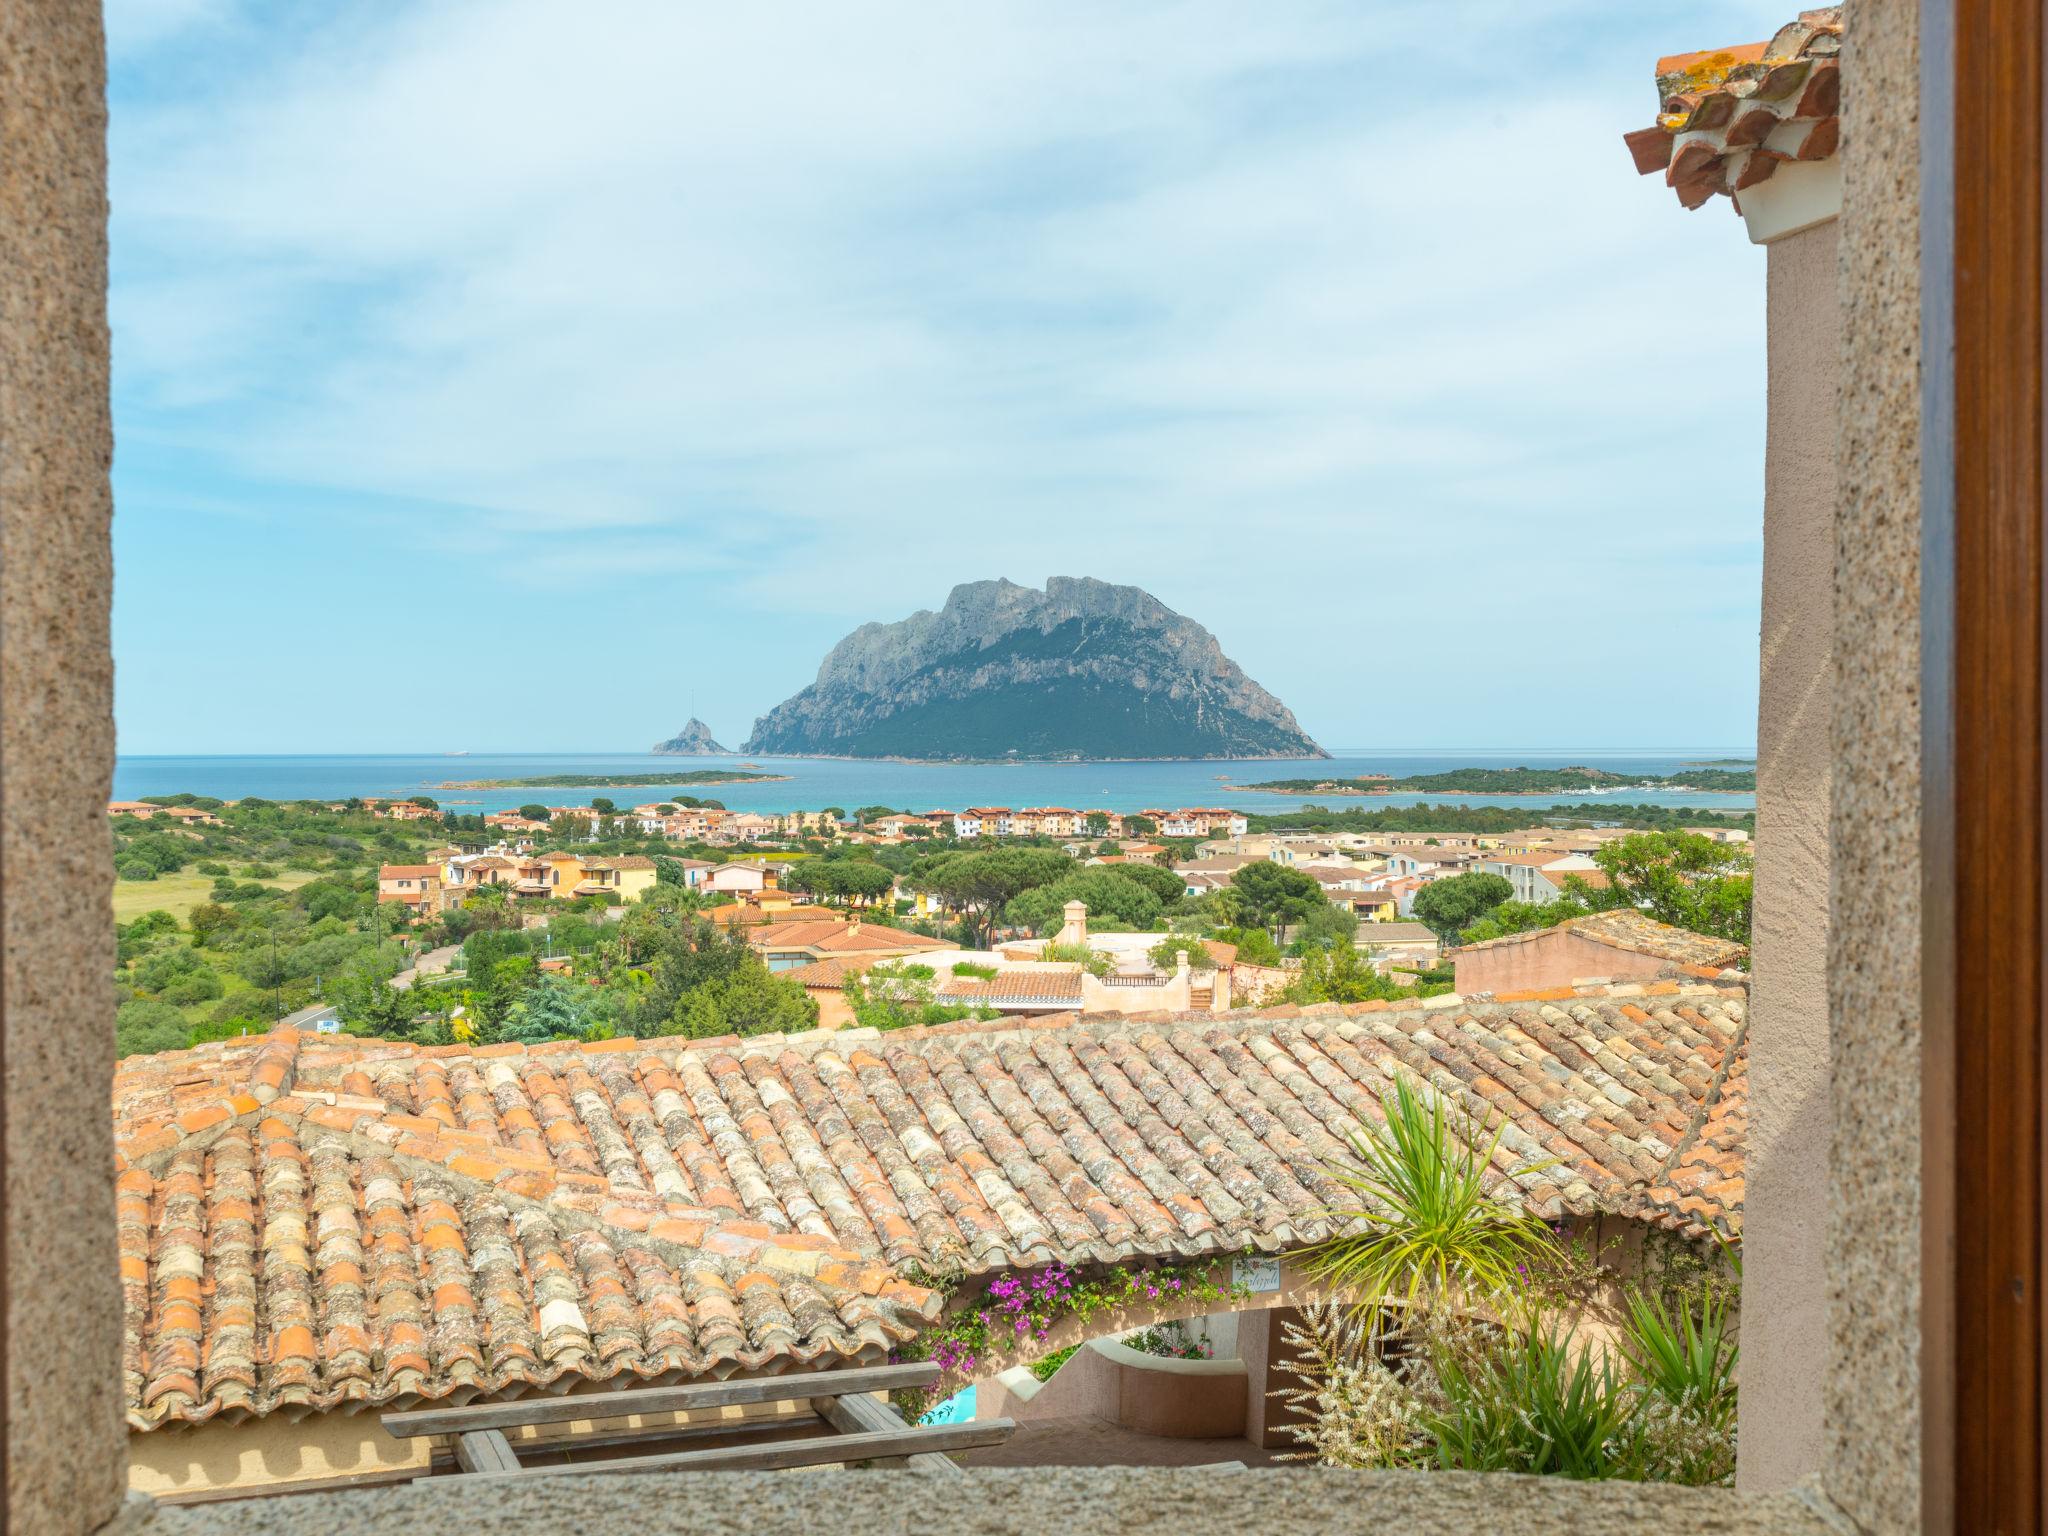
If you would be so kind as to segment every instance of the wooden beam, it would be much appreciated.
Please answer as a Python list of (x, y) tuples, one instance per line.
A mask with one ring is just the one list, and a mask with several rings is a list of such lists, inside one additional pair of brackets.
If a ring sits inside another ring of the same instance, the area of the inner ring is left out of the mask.
[(458, 1465), (467, 1471), (475, 1473), (501, 1473), (519, 1470), (520, 1464), (503, 1432), (496, 1428), (463, 1433), (457, 1440), (455, 1452)]
[(972, 1448), (1000, 1443), (1015, 1430), (1014, 1420), (1000, 1419), (985, 1422), (811, 1438), (757, 1446), (742, 1446), (573, 1463), (552, 1467), (524, 1467), (511, 1472), (461, 1474), (448, 1481), (480, 1478), (522, 1480), (551, 1475), (744, 1470), (777, 1470)]
[(651, 1388), (490, 1402), (384, 1414), (381, 1421), (387, 1433), (398, 1439), (583, 1420), (599, 1420), (651, 1413), (680, 1413), (728, 1406), (812, 1399), (825, 1389), (836, 1395), (928, 1386), (939, 1380), (939, 1368), (931, 1363), (915, 1363)]
[[(651, 1441), (673, 1449), (692, 1442), (743, 1440), (825, 1428), (814, 1411), (755, 1418), (709, 1419), (697, 1422), (649, 1424), (631, 1428), (581, 1431), (545, 1438), (507, 1434), (508, 1442), (523, 1465), (535, 1465), (540, 1458), (624, 1447), (645, 1449)], [(451, 1469), (444, 1463), (435, 1470), (444, 1475)]]
[[(836, 1429), (845, 1434), (886, 1432), (911, 1428), (892, 1405), (866, 1394), (812, 1399), (814, 1410)], [(904, 1462), (910, 1469), (944, 1475), (963, 1476), (961, 1468), (946, 1455), (927, 1452), (910, 1456)]]
[(1923, 0), (1921, 81), (1924, 892), (1922, 1082), (1922, 1526), (1931, 1533), (2041, 1530), (2044, 1517), (2044, 1283), (2048, 1277), (2043, 1095), (2048, 1092), (2048, 892), (2042, 883), (2048, 828), (2042, 761), (2048, 742), (2048, 603), (2044, 603), (2044, 338), (2043, 53), (2048, 37), (2039, 0)]

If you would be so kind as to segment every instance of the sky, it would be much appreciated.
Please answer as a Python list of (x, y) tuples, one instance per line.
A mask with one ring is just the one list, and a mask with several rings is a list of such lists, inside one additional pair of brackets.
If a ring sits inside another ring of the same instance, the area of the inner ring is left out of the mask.
[(124, 753), (639, 750), (697, 716), (734, 744), (856, 624), (938, 606), (958, 581), (1079, 574), (1139, 585), (1201, 622), (1328, 747), (1745, 748), (1754, 741), (1765, 387), (1764, 260), (1723, 198), (1692, 214), (1632, 166), (1620, 135), (1653, 120), (1657, 55), (1768, 37), (1796, 8), (1747, 3), (1418, 0), (789, 0), (246, 5), (227, 0), (109, 0), (117, 720)]

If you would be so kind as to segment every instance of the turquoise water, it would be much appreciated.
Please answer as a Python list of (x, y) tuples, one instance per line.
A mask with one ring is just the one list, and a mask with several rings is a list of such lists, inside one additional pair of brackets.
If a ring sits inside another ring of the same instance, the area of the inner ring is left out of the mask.
[[(1742, 756), (1741, 750), (1705, 748), (1692, 751), (1632, 754), (1572, 752), (1445, 753), (1344, 751), (1330, 760), (1100, 763), (1096, 764), (926, 764), (822, 759), (658, 757), (647, 753), (422, 755), (124, 756), (116, 764), (114, 798), (187, 792), (230, 798), (290, 799), (426, 793), (465, 810), (492, 811), (531, 801), (584, 804), (592, 790), (442, 790), (444, 781), (587, 773), (596, 775), (691, 771), (754, 764), (764, 771), (788, 775), (787, 781), (671, 789), (719, 800), (733, 810), (767, 812), (880, 804), (903, 810), (958, 809), (973, 805), (1049, 805), (1126, 811), (1221, 804), (1256, 810), (1296, 809), (1308, 801), (1235, 787), (1260, 780), (1384, 773), (1397, 776), (1467, 767), (1589, 765), (1622, 772), (1665, 773), (1702, 760)], [(1330, 804), (1381, 807), (1433, 801), (1462, 804), (1548, 805), (1555, 798), (1592, 808), (1617, 802), (1749, 809), (1753, 794), (1625, 792), (1564, 797), (1503, 797), (1402, 794), (1330, 800)], [(601, 791), (623, 805), (656, 799), (663, 786)]]
[(934, 1407), (918, 1421), (920, 1425), (938, 1425), (970, 1422), (974, 1419), (976, 1410), (976, 1390), (970, 1385)]

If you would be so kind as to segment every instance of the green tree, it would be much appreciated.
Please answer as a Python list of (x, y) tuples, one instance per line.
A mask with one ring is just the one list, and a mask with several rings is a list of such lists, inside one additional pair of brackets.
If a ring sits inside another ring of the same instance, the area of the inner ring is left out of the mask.
[(1230, 889), (1242, 905), (1243, 921), (1269, 929), (1276, 934), (1290, 924), (1302, 921), (1327, 901), (1314, 879), (1298, 870), (1264, 860), (1242, 866), (1233, 874)]
[(968, 1004), (939, 1002), (936, 997), (937, 978), (929, 966), (900, 962), (884, 962), (862, 973), (849, 974), (843, 989), (858, 1025), (886, 1031), (917, 1025), (936, 1024), (970, 1018), (995, 1018), (995, 1010)]
[(1054, 883), (1029, 889), (1006, 904), (1003, 914), (1006, 922), (1044, 936), (1058, 931), (1066, 903), (1079, 900), (1087, 906), (1092, 921), (1121, 923), (1140, 931), (1157, 927), (1161, 914), (1161, 901), (1151, 888), (1127, 875), (1125, 866), (1081, 868)]
[(962, 916), (980, 945), (992, 944), (999, 917), (1008, 903), (1027, 890), (1054, 882), (1076, 867), (1071, 859), (1057, 850), (1013, 849), (948, 855), (937, 859), (915, 882), (923, 889), (934, 894)]
[(193, 908), (188, 915), (187, 921), (192, 930), (195, 943), (207, 947), (216, 947), (223, 937), (231, 933), (241, 925), (242, 915), (239, 910), (231, 906), (215, 902), (204, 902)]
[(1248, 964), (1278, 967), (1282, 963), (1283, 955), (1271, 935), (1261, 928), (1223, 927), (1215, 931), (1211, 936), (1220, 942), (1232, 945), (1236, 950), (1236, 959)]
[(1310, 911), (1293, 930), (1293, 949), (1305, 955), (1310, 949), (1352, 945), (1360, 921), (1349, 909), (1326, 900), (1323, 905)]
[(1143, 816), (1128, 816), (1123, 819), (1123, 826), (1126, 834), (1134, 838), (1150, 837), (1158, 831), (1156, 820)]
[(538, 821), (545, 821), (549, 819), (548, 808), (537, 803), (527, 803), (518, 808), (520, 815), (526, 819)]
[(839, 860), (841, 866), (836, 877), (840, 896), (856, 905), (865, 907), (889, 895), (895, 887), (896, 877), (892, 871), (871, 859)]
[(499, 1031), (502, 1040), (528, 1044), (540, 1044), (559, 1039), (578, 1040), (585, 1038), (593, 1018), (589, 987), (578, 987), (556, 975), (543, 975), (512, 1004)]
[(1593, 856), (1611, 883), (1608, 904), (1636, 906), (1658, 921), (1746, 944), (1750, 941), (1753, 888), (1750, 853), (1744, 846), (1724, 844), (1692, 831), (1635, 833), (1604, 846)]
[(1282, 1001), (1298, 1005), (1326, 1002), (1345, 1003), (1412, 998), (1422, 994), (1378, 973), (1366, 955), (1350, 944), (1314, 949), (1302, 957), (1302, 966), (1283, 991)]
[(1157, 864), (1139, 862), (1109, 866), (1119, 877), (1138, 883), (1153, 892), (1163, 908), (1170, 908), (1180, 902), (1185, 895), (1186, 883), (1184, 877)]
[(748, 963), (761, 964), (738, 932), (723, 928), (694, 913), (661, 931), (650, 974), (650, 985), (640, 1001), (633, 1023), (633, 1033), (646, 1038), (672, 1032), (680, 1023), (689, 995), (743, 969)]
[(1596, 908), (1565, 895), (1547, 903), (1529, 903), (1511, 900), (1502, 903), (1462, 930), (1459, 942), (1465, 944), (1477, 943), (1511, 934), (1552, 926), (1572, 918), (1587, 915)]
[(744, 1036), (802, 1031), (816, 1027), (820, 1010), (801, 985), (774, 975), (748, 950), (747, 960), (727, 973), (692, 990), (684, 996), (674, 1016), (682, 1034), (698, 1039), (730, 1034)]
[(415, 1001), (408, 992), (392, 987), (387, 980), (359, 968), (342, 974), (332, 989), (332, 997), (342, 1021), (351, 1033), (375, 1036), (388, 1039), (403, 1038), (409, 1033), (415, 1011)]
[(1502, 876), (1480, 872), (1472, 872), (1425, 884), (1415, 895), (1412, 910), (1415, 917), (1426, 924), (1446, 943), (1455, 943), (1462, 930), (1505, 902), (1513, 895), (1513, 886)]

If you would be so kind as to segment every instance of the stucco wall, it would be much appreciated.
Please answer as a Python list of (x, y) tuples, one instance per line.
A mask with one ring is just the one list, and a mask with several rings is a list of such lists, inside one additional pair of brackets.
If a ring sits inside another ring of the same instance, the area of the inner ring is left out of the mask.
[(1237, 1437), (1245, 1432), (1247, 1420), (1247, 1377), (1245, 1363), (1239, 1359), (1179, 1360), (1147, 1355), (1110, 1340), (1095, 1340), (1079, 1349), (1049, 1379), (1027, 1395), (1013, 1391), (1000, 1379), (977, 1388), (976, 1418), (1053, 1419), (1082, 1416), (1103, 1419), (1139, 1434), (1170, 1438), (1213, 1439)]
[(1666, 962), (1589, 940), (1566, 929), (1552, 928), (1518, 941), (1493, 944), (1455, 954), (1456, 988), (1460, 995), (1546, 989), (1594, 977), (1628, 980), (1658, 976)]
[(1833, 826), (1837, 881), (1832, 957), (1834, 1168), (1829, 1233), (1831, 1355), (1827, 1372), (1828, 1491), (1867, 1530), (1907, 1530), (1919, 1525), (1919, 1276), (1920, 694), (1919, 175), (1917, 9), (1909, 0), (1859, 0), (1848, 11), (1844, 61), (1845, 196), (1839, 270), (1844, 334), (1840, 458), (1842, 470), (1835, 595), (1838, 655)]
[(1837, 398), (1836, 221), (1775, 242), (1768, 250), (1768, 429), (1765, 462), (1764, 563), (1750, 1073), (1752, 1114), (1746, 1174), (1743, 1383), (1739, 1480), (1749, 1490), (1785, 1486), (1820, 1469), (1826, 1353), (1825, 1188), (1828, 1148), (1827, 920), (1830, 900), (1829, 855), (1831, 664)]
[(0, 744), (5, 965), (7, 1450), (10, 1528), (26, 1532), (89, 1528), (114, 1514), (122, 1495), (124, 1443), (120, 1414), (121, 1307), (114, 1228), (108, 1079), (112, 1067), (110, 869), (105, 811), (111, 779), (110, 522), (104, 73), (99, 4), (85, 0), (12, 0), (0, 6)]

